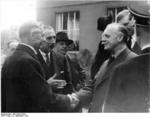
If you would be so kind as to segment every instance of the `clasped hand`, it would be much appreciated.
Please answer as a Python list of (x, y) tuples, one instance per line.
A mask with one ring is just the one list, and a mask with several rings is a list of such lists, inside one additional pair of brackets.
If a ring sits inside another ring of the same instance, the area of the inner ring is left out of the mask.
[(69, 97), (71, 105), (70, 103), (70, 105), (73, 110), (79, 103), (79, 100), (76, 94), (74, 93), (66, 95)]

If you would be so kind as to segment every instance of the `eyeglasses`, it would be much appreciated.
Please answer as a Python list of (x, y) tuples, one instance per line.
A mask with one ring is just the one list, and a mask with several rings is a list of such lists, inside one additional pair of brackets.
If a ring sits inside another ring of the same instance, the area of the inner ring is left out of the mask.
[(57, 37), (55, 36), (50, 36), (45, 39), (49, 40), (54, 39)]

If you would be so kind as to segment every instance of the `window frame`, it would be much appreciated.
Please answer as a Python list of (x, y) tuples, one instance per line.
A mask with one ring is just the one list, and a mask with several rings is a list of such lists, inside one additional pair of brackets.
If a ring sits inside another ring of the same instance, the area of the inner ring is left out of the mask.
[[(111, 10), (112, 9), (113, 10), (114, 8), (114, 12), (115, 12), (112, 17), (113, 18), (112, 22), (116, 22), (116, 17), (118, 13), (119, 12), (124, 9), (128, 9), (127, 8), (126, 4), (125, 6), (119, 6), (107, 7), (107, 15), (109, 15), (109, 13)], [(117, 10), (120, 9), (122, 10)], [(110, 10), (110, 11), (109, 12), (109, 10)]]
[[(69, 38), (73, 40), (76, 47), (76, 49), (74, 50), (79, 51), (79, 41), (80, 29), (79, 25), (80, 21), (80, 11), (78, 10), (70, 10), (68, 11), (61, 11), (55, 12), (55, 21), (56, 21), (55, 25), (56, 33), (62, 31), (67, 33)], [(68, 28), (64, 29), (64, 20), (63, 22), (64, 18), (64, 14), (67, 13), (67, 22), (66, 27)], [(71, 21), (70, 18), (71, 20), (71, 16), (72, 14), (70, 13), (73, 13), (73, 19)], [(70, 25), (72, 25), (72, 29), (71, 26), (67, 26)]]

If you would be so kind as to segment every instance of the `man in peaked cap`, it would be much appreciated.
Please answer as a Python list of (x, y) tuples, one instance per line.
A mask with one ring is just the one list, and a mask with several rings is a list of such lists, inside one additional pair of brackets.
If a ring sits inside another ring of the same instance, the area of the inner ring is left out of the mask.
[[(149, 29), (150, 25), (150, 18), (149, 3), (148, 5), (147, 1), (131, 1), (133, 2), (128, 2), (130, 3), (128, 7), (128, 10), (124, 10), (118, 13), (117, 18), (117, 22), (122, 24), (128, 27), (129, 33), (129, 34), (131, 37), (131, 50), (139, 54), (141, 53), (141, 48), (149, 43), (150, 43), (147, 39), (148, 37), (149, 39), (150, 27)], [(136, 28), (136, 33), (134, 29)], [(146, 40), (146, 44), (145, 42)], [(130, 47), (130, 44), (129, 45)]]
[(150, 45), (150, 39), (149, 41), (150, 33), (150, 3), (149, 3), (146, 1), (132, 1), (132, 4), (129, 4), (129, 8), (128, 8), (130, 12), (134, 17), (134, 18), (136, 21), (137, 36), (137, 40), (141, 40), (140, 41), (141, 48), (145, 48), (143, 47)]
[(128, 8), (130, 12), (134, 17), (136, 21), (136, 24), (139, 25), (146, 26), (150, 25), (150, 3), (149, 3), (146, 1), (132, 1), (131, 5), (130, 3)]

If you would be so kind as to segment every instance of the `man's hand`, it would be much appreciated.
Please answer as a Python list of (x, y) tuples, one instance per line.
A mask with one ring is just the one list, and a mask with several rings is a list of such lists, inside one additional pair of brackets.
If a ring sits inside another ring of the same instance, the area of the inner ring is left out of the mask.
[(54, 75), (47, 80), (47, 83), (51, 85), (51, 86), (55, 86), (56, 84), (55, 77), (56, 79), (57, 75), (56, 72)]
[(58, 75), (55, 73), (54, 75), (47, 80), (48, 85), (49, 84), (54, 88), (63, 88), (63, 87), (67, 85), (65, 84), (67, 84), (65, 80), (54, 79), (57, 78)]
[(79, 102), (79, 100), (76, 94), (74, 93), (70, 94), (72, 95), (68, 94), (67, 96), (69, 97), (71, 104), (72, 105), (70, 105), (73, 110), (78, 104)]

